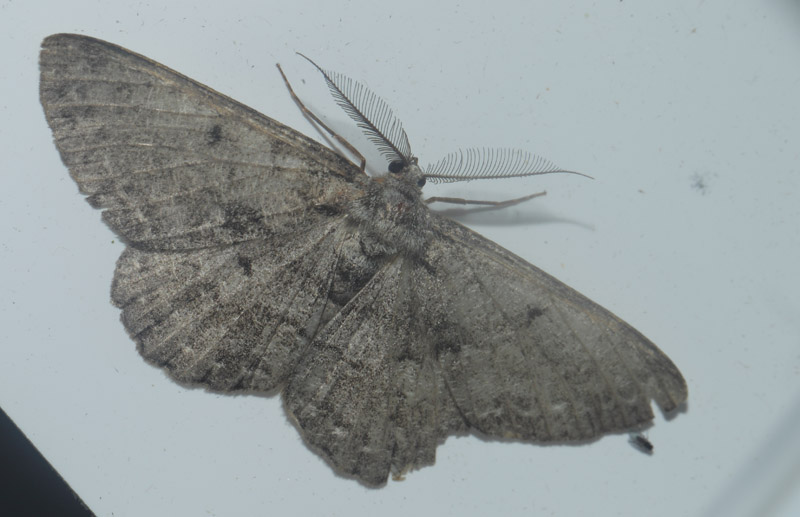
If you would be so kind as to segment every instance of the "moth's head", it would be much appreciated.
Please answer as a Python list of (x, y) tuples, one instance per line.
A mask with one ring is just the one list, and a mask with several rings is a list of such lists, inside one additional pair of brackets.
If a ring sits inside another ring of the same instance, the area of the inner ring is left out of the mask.
[(418, 159), (413, 156), (409, 159), (397, 159), (390, 162), (388, 169), (389, 175), (409, 184), (414, 185), (420, 190), (425, 185), (426, 181), (425, 175), (418, 165)]
[(387, 174), (374, 178), (374, 183), (377, 188), (372, 194), (376, 199), (380, 198), (382, 202), (386, 204), (389, 212), (404, 212), (412, 207), (421, 203), (422, 195), (422, 188), (426, 181), (424, 173), (418, 165), (418, 159), (413, 156), (407, 159), (398, 159), (390, 162)]

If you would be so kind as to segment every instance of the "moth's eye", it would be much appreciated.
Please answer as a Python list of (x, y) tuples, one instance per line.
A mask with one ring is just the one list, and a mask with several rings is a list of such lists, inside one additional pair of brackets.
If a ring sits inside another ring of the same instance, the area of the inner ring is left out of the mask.
[(422, 177), (417, 180), (417, 186), (419, 187), (423, 187), (426, 183), (426, 178), (424, 177)]
[(388, 167), (389, 172), (393, 173), (397, 173), (401, 172), (404, 167), (404, 162), (400, 160), (395, 160), (390, 163)]

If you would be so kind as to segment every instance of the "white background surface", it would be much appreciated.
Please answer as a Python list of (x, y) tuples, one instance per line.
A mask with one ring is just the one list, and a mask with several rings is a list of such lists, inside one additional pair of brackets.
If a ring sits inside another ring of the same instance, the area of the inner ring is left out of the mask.
[[(800, 426), (800, 335), (798, 197), (800, 178), (800, 9), (797, 2), (672, 1), (655, 10), (626, 1), (417, 2), (338, 1), (192, 2), (114, 4), (81, 0), (48, 3), (0, 0), (0, 286), (0, 404), (98, 515), (467, 515), (766, 515), (789, 515), (800, 469), (796, 431)], [(461, 146), (506, 146), (534, 150), (561, 166), (593, 175), (594, 181), (568, 176), (444, 186), (427, 194), (504, 198), (546, 189), (549, 195), (525, 206), (468, 220), (470, 225), (620, 315), (657, 343), (679, 365), (689, 384), (689, 410), (668, 423), (659, 414), (648, 436), (657, 449), (650, 458), (629, 447), (626, 435), (611, 436), (584, 447), (551, 447), (485, 442), (473, 437), (452, 438), (438, 449), (437, 463), (376, 491), (339, 477), (303, 443), (284, 415), (278, 398), (230, 397), (183, 389), (140, 359), (109, 301), (111, 276), (122, 245), (81, 197), (59, 158), (38, 102), (37, 55), (41, 39), (55, 32), (77, 32), (104, 38), (161, 62), (311, 136), (317, 137), (292, 103), (273, 64), (280, 61), (307, 102), (343, 130), (351, 125), (328, 97), (321, 78), (293, 52), (301, 50), (323, 66), (360, 80), (389, 102), (404, 123), (414, 151), (424, 165)]]

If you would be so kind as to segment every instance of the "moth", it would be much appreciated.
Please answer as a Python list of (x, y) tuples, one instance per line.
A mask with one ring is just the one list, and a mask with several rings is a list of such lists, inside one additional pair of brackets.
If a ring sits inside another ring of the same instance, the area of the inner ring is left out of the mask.
[(411, 150), (404, 130), (383, 101), (343, 76), (322, 71), (337, 100), (389, 160), (388, 173), (377, 178), (325, 146), (162, 65), (113, 44), (85, 36), (60, 34), (45, 38), (40, 57), (40, 98), (59, 153), (83, 195), (127, 246), (117, 263), (110, 297), (142, 356), (182, 384), (220, 392), (281, 394), (286, 411), (307, 444), (340, 474), (379, 487), (392, 475), (434, 463), (436, 447), (450, 435), (467, 433), (535, 442), (576, 442), (640, 427), (653, 419), (651, 400), (670, 413), (687, 400), (687, 385), (673, 362), (642, 334), (603, 308), (517, 256), (463, 226), (430, 210), (421, 193), (425, 182), (540, 174), (556, 168), (523, 152), (455, 153), (423, 171)]

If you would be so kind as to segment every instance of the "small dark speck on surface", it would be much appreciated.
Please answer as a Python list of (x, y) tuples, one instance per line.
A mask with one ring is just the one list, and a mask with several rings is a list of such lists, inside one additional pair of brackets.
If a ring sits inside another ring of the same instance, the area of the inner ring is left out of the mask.
[(694, 173), (691, 177), (691, 187), (702, 195), (710, 194), (709, 175), (707, 174)]

